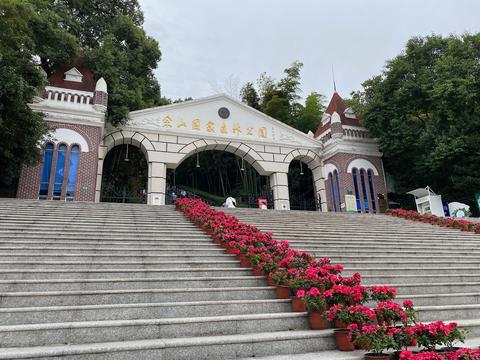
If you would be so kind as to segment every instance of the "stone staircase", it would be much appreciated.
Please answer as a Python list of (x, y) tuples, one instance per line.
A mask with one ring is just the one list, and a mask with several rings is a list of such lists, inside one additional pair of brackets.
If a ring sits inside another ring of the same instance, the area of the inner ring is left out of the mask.
[[(332, 351), (335, 347), (332, 330), (309, 331), (305, 313), (290, 312), (290, 300), (276, 300), (273, 288), (267, 286), (263, 277), (254, 276), (250, 270), (239, 267), (238, 262), (171, 207), (152, 207), (141, 205), (44, 202), (0, 199), (0, 359), (156, 359), (173, 360), (261, 358), (283, 360), (291, 359), (350, 360), (362, 358), (363, 352), (343, 353)], [(248, 210), (235, 209), (232, 214), (265, 230), (273, 230), (275, 238), (289, 240), (295, 248), (309, 251), (320, 257), (328, 256), (346, 266), (346, 273), (361, 272), (365, 282), (394, 285), (399, 291), (400, 299), (413, 298), (423, 321), (440, 319), (455, 320), (471, 329), (470, 343), (478, 345), (480, 334), (480, 236), (382, 216)]]
[(362, 275), (363, 283), (371, 285), (390, 285), (398, 290), (398, 302), (411, 298), (419, 312), (419, 321), (426, 322), (438, 320), (455, 321), (462, 327), (469, 328), (469, 342), (480, 346), (480, 235), (419, 223), (382, 215), (340, 214), (296, 211), (292, 212), (254, 210), (250, 209), (237, 209), (228, 211), (243, 221), (256, 226), (265, 231), (272, 231), (275, 239), (288, 240), (293, 248), (309, 252), (318, 257), (331, 257), (333, 262), (345, 265), (344, 273), (348, 275), (358, 272)]
[(238, 262), (171, 207), (150, 207), (145, 205), (72, 203), (8, 200), (0, 198), (0, 359), (190, 359), (231, 359), (283, 354), (318, 352), (333, 349), (335, 345), (331, 330), (309, 331), (305, 313), (290, 312), (290, 300), (276, 300), (274, 288), (266, 286), (265, 278), (254, 276), (251, 270), (240, 267)]

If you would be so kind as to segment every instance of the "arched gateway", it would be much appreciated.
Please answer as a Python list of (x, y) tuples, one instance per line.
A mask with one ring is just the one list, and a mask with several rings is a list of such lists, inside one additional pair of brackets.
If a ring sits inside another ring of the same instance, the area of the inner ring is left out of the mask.
[[(55, 174), (62, 173), (61, 184), (56, 187), (56, 199), (79, 201), (101, 201), (109, 184), (105, 182), (106, 172), (116, 167), (107, 163), (113, 156), (111, 152), (116, 150), (116, 158), (123, 158), (125, 149), (140, 149), (148, 166), (146, 185), (139, 190), (149, 205), (165, 205), (167, 169), (174, 169), (188, 157), (208, 150), (225, 151), (235, 154), (250, 164), (261, 176), (268, 176), (275, 209), (290, 210), (289, 170), (297, 166), (306, 166), (312, 179), (313, 197), (319, 211), (346, 211), (345, 196), (359, 193), (355, 189), (351, 168), (360, 164), (372, 164), (369, 181), (375, 185), (375, 191), (385, 193), (381, 160), (375, 141), (371, 139), (336, 92), (315, 135), (302, 133), (226, 95), (217, 95), (176, 104), (130, 112), (126, 125), (116, 129), (104, 122), (107, 100), (107, 86), (103, 78), (95, 82), (88, 69), (81, 67), (77, 71), (84, 77), (77, 79), (75, 84), (57, 74), (52, 75), (42, 97), (36, 98), (31, 107), (46, 114), (46, 120), (51, 128), (67, 139), (56, 139), (49, 143), (43, 163), (32, 167), (25, 166), (22, 172), (17, 197), (28, 198), (39, 198), (40, 186), (42, 181), (42, 199), (53, 199), (53, 190), (49, 190), (49, 182), (54, 183)], [(69, 179), (67, 172), (72, 143), (80, 151), (77, 162), (77, 179)], [(62, 144), (62, 168), (57, 170), (59, 161), (58, 144)], [(67, 195), (67, 185), (72, 189), (72, 180), (76, 190)], [(72, 67), (65, 67), (62, 71), (67, 73)], [(359, 211), (365, 210), (365, 206), (360, 206)]]

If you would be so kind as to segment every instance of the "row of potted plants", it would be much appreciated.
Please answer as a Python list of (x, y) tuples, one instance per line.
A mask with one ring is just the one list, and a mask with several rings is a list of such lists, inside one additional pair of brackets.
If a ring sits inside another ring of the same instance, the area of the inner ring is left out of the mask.
[(443, 227), (455, 228), (464, 231), (474, 232), (480, 235), (480, 223), (473, 222), (466, 220), (453, 218), (439, 217), (435, 215), (429, 214), (421, 214), (416, 211), (411, 210), (397, 209), (388, 209), (386, 212), (387, 215), (398, 217), (409, 220), (427, 223)]
[[(270, 232), (261, 232), (258, 228), (241, 222), (234, 216), (213, 209), (199, 199), (191, 199), (183, 198), (176, 201), (177, 209), (195, 224), (213, 237), (213, 241), (226, 249), (227, 253), (234, 254), (240, 261), (241, 267), (252, 268), (255, 274), (266, 276), (270, 285), (276, 286), (276, 293), (279, 298), (292, 298), (292, 310), (297, 311), (307, 311), (311, 329), (324, 329), (331, 324), (335, 327), (335, 336), (340, 350), (349, 351), (356, 347), (372, 351), (364, 358), (389, 359), (390, 355), (386, 351), (393, 350), (395, 358), (406, 357), (408, 346), (417, 345), (423, 349), (422, 354), (436, 351), (437, 346), (452, 347), (455, 341), (463, 341), (466, 333), (459, 329), (455, 323), (445, 324), (441, 322), (430, 324), (417, 323), (413, 303), (409, 300), (404, 301), (402, 306), (393, 301), (397, 294), (396, 289), (386, 286), (362, 286), (360, 274), (356, 273), (348, 278), (342, 275), (343, 265), (332, 264), (329, 258), (315, 260), (310, 254), (292, 249), (288, 242), (274, 240)], [(371, 309), (364, 304), (375, 304)], [(467, 350), (457, 349), (454, 353)]]

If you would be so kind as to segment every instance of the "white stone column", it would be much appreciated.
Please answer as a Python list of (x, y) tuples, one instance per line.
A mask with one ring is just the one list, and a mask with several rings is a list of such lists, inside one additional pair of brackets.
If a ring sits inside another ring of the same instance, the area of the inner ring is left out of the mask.
[(166, 172), (167, 168), (166, 164), (161, 162), (149, 162), (148, 167), (148, 184), (147, 188), (148, 196), (147, 203), (150, 205), (165, 205), (166, 176)]
[(314, 187), (316, 194), (317, 198), (321, 199), (320, 200), (321, 211), (323, 212), (327, 212), (328, 211), (327, 204), (327, 197), (325, 187), (325, 179), (323, 175), (323, 166), (318, 166), (318, 167), (312, 170), (313, 181), (314, 183)]
[(107, 153), (107, 147), (103, 145), (100, 145), (99, 150), (98, 158), (97, 173), (96, 183), (95, 194), (95, 202), (99, 204), (101, 196), (101, 191), (103, 172), (103, 167), (104, 159)]
[(288, 181), (288, 174), (283, 172), (275, 172), (270, 175), (270, 185), (273, 192), (274, 204), (274, 208), (277, 210), (289, 210), (290, 208), (289, 198)]

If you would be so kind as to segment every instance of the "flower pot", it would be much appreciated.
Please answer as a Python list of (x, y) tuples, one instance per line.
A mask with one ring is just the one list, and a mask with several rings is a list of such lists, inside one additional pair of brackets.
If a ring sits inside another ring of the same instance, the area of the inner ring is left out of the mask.
[(240, 266), (246, 268), (251, 268), (252, 266), (251, 262), (246, 258), (242, 258), (240, 261)]
[(381, 354), (367, 353), (369, 354), (365, 354), (364, 359), (367, 360), (390, 360), (391, 358), (392, 357), (388, 354)]
[(253, 268), (253, 271), (254, 275), (259, 276), (263, 276), (264, 274), (261, 269), (257, 266)]
[(276, 295), (278, 299), (290, 299), (291, 293), (290, 287), (285, 285), (277, 285), (276, 288)]
[(349, 332), (348, 330), (344, 329), (335, 329), (334, 332), (338, 351), (351, 351), (355, 350), (354, 344), (350, 341)]
[(292, 297), (291, 306), (292, 304), (292, 311), (295, 312), (304, 312), (308, 309), (306, 309), (306, 305), (304, 301), (296, 297)]
[(333, 323), (333, 327), (339, 329), (343, 329), (347, 327), (347, 323), (346, 325), (343, 321), (335, 320)]
[(321, 313), (317, 311), (313, 311), (308, 313), (308, 320), (310, 327), (310, 329), (315, 330), (322, 330), (327, 328), (328, 322), (324, 317), (324, 314)]
[(267, 277), (267, 285), (270, 286), (275, 286), (277, 285), (275, 281), (270, 277)]

